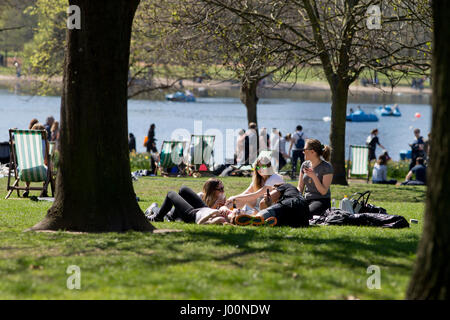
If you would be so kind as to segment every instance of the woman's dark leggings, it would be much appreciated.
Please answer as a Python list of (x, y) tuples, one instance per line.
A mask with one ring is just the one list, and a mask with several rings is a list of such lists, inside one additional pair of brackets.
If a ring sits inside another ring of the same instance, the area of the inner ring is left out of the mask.
[(169, 191), (165, 199), (162, 204), (160, 209), (157, 215), (158, 218), (164, 218), (165, 215), (171, 211), (172, 207), (174, 207), (173, 217), (175, 218), (179, 217), (185, 222), (189, 223), (191, 222), (195, 222), (195, 213), (199, 210), (195, 210), (203, 207), (208, 207), (199, 196), (191, 189), (183, 185), (178, 193), (173, 191)]
[(317, 215), (322, 215), (327, 209), (331, 208), (331, 202), (330, 198), (325, 198), (321, 199), (315, 199), (305, 200), (308, 204), (310, 213), (312, 216)]

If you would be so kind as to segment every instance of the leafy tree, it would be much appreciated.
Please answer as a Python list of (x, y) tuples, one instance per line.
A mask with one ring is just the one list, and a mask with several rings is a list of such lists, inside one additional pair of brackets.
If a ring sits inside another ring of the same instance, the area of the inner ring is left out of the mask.
[[(290, 51), (285, 49), (285, 44), (267, 39), (260, 33), (259, 28), (223, 9), (214, 5), (197, 1), (188, 1), (172, 0), (157, 4), (150, 1), (146, 3), (153, 8), (145, 11), (150, 13), (141, 21), (148, 21), (147, 29), (156, 29), (161, 30), (159, 36), (165, 44), (164, 48), (169, 56), (176, 56), (179, 64), (190, 66), (193, 71), (200, 69), (215, 70), (216, 77), (224, 70), (231, 75), (231, 79), (240, 79), (240, 97), (247, 110), (247, 121), (257, 123), (257, 105), (258, 99), (257, 90), (259, 82), (263, 79), (281, 70), (289, 70), (288, 63), (292, 61), (293, 56)], [(284, 77), (287, 72), (281, 72)]]
[(3, 8), (0, 12), (0, 50), (6, 54), (8, 51), (16, 53), (22, 51), (26, 43), (32, 39), (34, 32), (34, 28), (37, 19), (31, 18), (24, 12), (27, 6), (34, 4), (36, 0), (30, 0), (14, 3), (2, 0), (4, 1), (0, 1), (0, 8)]
[(321, 65), (325, 76), (329, 84), (332, 96), (331, 113), (330, 144), (332, 148), (331, 159), (334, 169), (333, 183), (347, 185), (345, 167), (345, 146), (346, 114), (349, 86), (357, 80), (364, 70), (371, 70), (386, 74), (394, 85), (403, 74), (415, 72), (421, 74), (429, 69), (429, 31), (419, 19), (423, 18), (412, 11), (416, 6), (406, 7), (401, 0), (395, 0), (388, 3), (384, 2), (380, 28), (369, 29), (367, 25), (368, 9), (373, 5), (380, 5), (382, 1), (366, 0), (288, 0), (284, 1), (272, 0), (201, 0), (203, 2), (226, 9), (255, 26), (264, 25), (265, 36), (269, 39), (285, 43), (309, 65)]

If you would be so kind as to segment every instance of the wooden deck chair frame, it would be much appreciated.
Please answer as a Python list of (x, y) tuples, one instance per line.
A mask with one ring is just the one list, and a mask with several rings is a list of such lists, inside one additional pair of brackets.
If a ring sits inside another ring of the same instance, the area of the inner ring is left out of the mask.
[[(369, 182), (370, 170), (370, 164), (368, 156), (369, 154), (369, 149), (367, 146), (355, 145), (349, 145), (349, 158), (347, 164), (347, 176), (348, 180), (352, 175), (363, 175), (367, 174), (367, 183)], [(362, 155), (356, 155), (353, 150), (355, 149), (360, 150), (366, 150), (360, 154)], [(355, 174), (354, 166), (360, 169)], [(366, 172), (361, 168), (365, 168)]]
[[(23, 133), (28, 132), (33, 132), (33, 134), (39, 134), (46, 144), (48, 143), (46, 131), (44, 130), (21, 130), (9, 129), (10, 147), (10, 155), (9, 170), (7, 188), (7, 194), (5, 199), (8, 199), (14, 190), (16, 190), (19, 198), (20, 196), (20, 191), (36, 191), (47, 192), (49, 183), (51, 187), (52, 196), (54, 196), (55, 185), (52, 172), (52, 167), (51, 158), (49, 154), (47, 154), (47, 173), (45, 179), (38, 179), (41, 181), (28, 181), (31, 182), (44, 182), (43, 187), (20, 187), (19, 184), (20, 180), (19, 173), (17, 169), (18, 164), (18, 160), (16, 151), (16, 147), (15, 134)], [(15, 182), (11, 185), (11, 178), (12, 172), (14, 175)], [(42, 156), (45, 158), (45, 155)]]
[[(199, 167), (203, 164), (205, 164), (208, 170), (211, 171), (214, 166), (214, 152), (215, 136), (213, 135), (191, 135), (191, 139), (188, 152), (190, 153), (191, 146), (193, 145), (193, 141), (196, 137), (200, 137), (202, 141), (201, 149), (201, 164), (195, 164), (191, 162), (195, 160), (193, 159), (190, 160), (190, 165), (194, 172), (198, 172), (199, 171)], [(209, 138), (212, 140), (211, 147), (212, 147), (210, 155), (210, 159), (212, 159), (212, 163), (206, 163), (206, 161), (204, 161), (204, 144), (206, 143), (209, 145), (206, 141), (205, 138)], [(196, 154), (195, 150), (195, 146), (194, 149), (194, 159)]]
[(163, 152), (165, 143), (172, 143), (170, 144), (177, 143), (181, 143), (183, 148), (182, 153), (182, 161), (178, 164), (172, 163), (174, 166), (169, 168), (173, 168), (175, 165), (178, 169), (179, 173), (177, 174), (185, 175), (186, 169), (186, 163), (185, 159), (186, 159), (185, 155), (186, 151), (186, 147), (187, 141), (179, 141), (171, 140), (173, 141), (164, 140), (161, 146), (160, 159), (159, 163), (158, 164), (159, 169), (162, 175), (169, 176), (176, 176), (164, 170), (170, 167), (165, 167), (161, 165), (161, 156)]

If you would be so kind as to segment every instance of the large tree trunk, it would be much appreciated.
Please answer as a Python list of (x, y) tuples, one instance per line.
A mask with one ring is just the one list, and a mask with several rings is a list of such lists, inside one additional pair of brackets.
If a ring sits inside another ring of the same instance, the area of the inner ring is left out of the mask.
[(349, 86), (349, 84), (345, 81), (335, 76), (330, 84), (332, 96), (330, 135), (330, 142), (332, 150), (331, 153), (331, 163), (334, 169), (332, 184), (347, 185), (345, 165), (345, 142), (346, 120), (346, 114)]
[(240, 99), (242, 103), (246, 106), (248, 123), (253, 122), (257, 124), (257, 104), (258, 100), (257, 93), (257, 89), (258, 81), (244, 81), (241, 85), (240, 92)]
[(148, 222), (137, 203), (130, 175), (130, 166), (127, 139), (127, 82), (132, 21), (140, 0), (72, 0), (70, 4), (79, 6), (81, 10), (81, 30), (69, 30), (66, 49), (61, 114), (60, 161), (57, 180), (55, 201), (44, 220), (33, 227), (32, 230), (68, 230), (94, 232), (114, 231), (119, 232), (129, 230), (150, 231), (155, 228)]
[(423, 234), (419, 246), (414, 272), (406, 295), (407, 299), (450, 299), (450, 215), (449, 211), (450, 205), (450, 198), (447, 190), (450, 183), (450, 171), (449, 150), (450, 132), (449, 128), (450, 118), (450, 92), (447, 87), (450, 80), (450, 45), (448, 41), (450, 37), (450, 2), (446, 0), (436, 0), (432, 1), (434, 21), (433, 67), (433, 103), (431, 160), (431, 164), (428, 168), (428, 184), (425, 217)]

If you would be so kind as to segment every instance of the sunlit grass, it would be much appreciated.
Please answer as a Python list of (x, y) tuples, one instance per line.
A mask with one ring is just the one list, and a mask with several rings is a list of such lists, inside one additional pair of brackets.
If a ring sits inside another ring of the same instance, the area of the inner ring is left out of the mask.
[[(353, 184), (349, 187), (332, 186), (332, 197), (337, 199), (357, 191), (372, 190), (371, 203), (385, 207), (389, 213), (402, 215), (407, 219), (418, 219), (421, 223), (402, 230), (362, 227), (313, 227), (305, 229), (216, 226), (204, 226), (180, 223), (153, 223), (158, 228), (180, 229), (179, 233), (153, 234), (132, 232), (95, 234), (31, 233), (22, 231), (41, 220), (50, 206), (50, 202), (34, 202), (27, 199), (19, 199), (15, 193), (7, 200), (3, 200), (5, 192), (1, 194), (0, 209), (0, 299), (345, 299), (351, 296), (363, 299), (402, 299), (408, 284), (422, 227), (424, 204), (424, 188)], [(144, 177), (134, 183), (136, 194), (141, 198), (140, 205), (144, 211), (154, 200), (160, 204), (168, 190), (176, 190), (183, 184), (199, 191), (206, 178), (178, 178)], [(81, 267), (81, 290), (68, 290), (65, 284), (69, 275), (65, 272), (70, 264)], [(227, 196), (242, 191), (250, 182), (249, 178), (223, 178)], [(381, 269), (381, 290), (367, 289), (367, 267), (377, 264)], [(1, 179), (0, 183), (5, 187), (6, 179)]]

